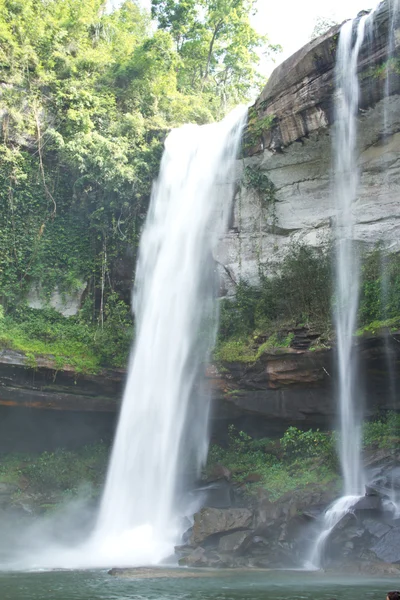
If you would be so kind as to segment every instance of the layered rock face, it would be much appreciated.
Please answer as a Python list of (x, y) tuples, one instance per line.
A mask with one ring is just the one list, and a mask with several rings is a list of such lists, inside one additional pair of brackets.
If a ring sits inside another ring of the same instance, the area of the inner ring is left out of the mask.
[[(221, 267), (225, 293), (234, 293), (235, 285), (241, 277), (256, 285), (261, 270), (268, 273), (269, 267), (281, 261), (290, 247), (297, 243), (319, 247), (330, 241), (335, 213), (331, 176), (335, 88), (334, 70), (339, 28), (334, 26), (328, 33), (305, 46), (276, 69), (256, 103), (249, 113), (249, 124), (245, 139), (245, 156), (238, 164), (237, 175), (239, 181), (230, 230), (221, 242), (216, 258)], [(374, 19), (373, 41), (366, 40), (360, 53), (359, 74), (361, 98), (358, 122), (358, 149), (361, 178), (358, 198), (355, 207), (354, 240), (371, 247), (379, 241), (394, 252), (400, 248), (400, 87), (400, 75), (393, 66), (399, 55), (399, 35), (394, 54), (387, 66), (388, 4), (382, 3)], [(243, 174), (249, 169), (258, 174), (259, 186), (243, 185)], [(391, 95), (384, 99), (386, 89)], [(385, 84), (388, 75), (390, 86)]]
[[(290, 426), (296, 426), (302, 429), (314, 428), (331, 429), (338, 416), (335, 375), (336, 371), (336, 353), (332, 350), (300, 350), (291, 349), (277, 349), (275, 353), (266, 353), (253, 364), (235, 363), (225, 364), (224, 373), (211, 372), (214, 395), (214, 429), (218, 438), (219, 422), (236, 422), (239, 429), (243, 429), (254, 435), (281, 435)], [(359, 359), (359, 388), (360, 402), (364, 402), (365, 418), (371, 418), (386, 411), (395, 409), (395, 399), (400, 388), (400, 333), (383, 332), (379, 335), (358, 339), (356, 348)]]

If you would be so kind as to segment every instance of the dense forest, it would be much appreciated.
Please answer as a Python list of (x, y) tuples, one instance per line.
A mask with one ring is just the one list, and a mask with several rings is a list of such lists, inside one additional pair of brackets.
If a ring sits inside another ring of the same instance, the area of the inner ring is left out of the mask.
[[(139, 235), (149, 200), (152, 181), (157, 173), (167, 130), (186, 122), (204, 123), (219, 119), (235, 104), (248, 101), (264, 82), (257, 69), (261, 54), (277, 50), (250, 25), (256, 0), (152, 0), (152, 16), (143, 11), (135, 0), (127, 0), (117, 9), (110, 12), (103, 0), (0, 0), (0, 109), (1, 131), (0, 158), (0, 342), (23, 351), (34, 362), (36, 353), (52, 354), (61, 365), (67, 361), (77, 368), (94, 369), (100, 364), (124, 365), (132, 331), (129, 297)], [(50, 308), (42, 311), (27, 308), (27, 299), (32, 292), (46, 305), (55, 289), (61, 295), (84, 289), (82, 306), (77, 316), (66, 319)]]

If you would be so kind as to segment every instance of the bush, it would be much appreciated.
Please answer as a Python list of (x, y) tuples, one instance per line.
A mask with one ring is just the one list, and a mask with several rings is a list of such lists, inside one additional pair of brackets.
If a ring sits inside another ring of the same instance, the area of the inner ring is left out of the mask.
[(387, 413), (387, 415), (375, 421), (367, 422), (364, 424), (363, 431), (363, 446), (367, 448), (371, 446), (382, 448), (393, 448), (397, 446), (400, 438), (400, 414), (391, 411)]
[(315, 430), (302, 431), (294, 427), (289, 427), (281, 440), (281, 445), (287, 458), (294, 458), (299, 456), (303, 457), (313, 457), (317, 456), (324, 457), (330, 460), (334, 458), (336, 454), (335, 449), (335, 444), (331, 433), (322, 433), (319, 429)]
[[(294, 445), (297, 451), (294, 455), (281, 448), (282, 442), (274, 441), (267, 438), (255, 439), (243, 431), (237, 431), (232, 424), (228, 431), (228, 443), (226, 447), (222, 447), (215, 445), (211, 446), (208, 457), (207, 469), (210, 473), (215, 464), (222, 464), (232, 471), (234, 481), (245, 485), (248, 493), (252, 492), (252, 484), (245, 481), (249, 475), (258, 474), (257, 485), (269, 491), (272, 500), (277, 499), (283, 494), (289, 491), (300, 489), (310, 484), (327, 484), (336, 480), (337, 475), (333, 461), (327, 459), (333, 450), (325, 438), (330, 436), (317, 432), (300, 432), (294, 428), (290, 429), (284, 437), (290, 447), (289, 439), (297, 439)], [(318, 452), (310, 449), (311, 435), (319, 439)], [(323, 463), (315, 458), (324, 458)], [(301, 453), (301, 448), (305, 449), (305, 454)]]

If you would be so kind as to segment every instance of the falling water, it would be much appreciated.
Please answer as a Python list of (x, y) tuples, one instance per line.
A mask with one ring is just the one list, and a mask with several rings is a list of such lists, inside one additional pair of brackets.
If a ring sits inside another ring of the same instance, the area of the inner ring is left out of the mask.
[(334, 177), (334, 190), (337, 213), (336, 229), (337, 243), (336, 266), (336, 300), (335, 321), (337, 337), (338, 371), (339, 380), (338, 387), (340, 410), (340, 457), (344, 481), (344, 496), (360, 494), (363, 488), (363, 471), (361, 463), (361, 423), (360, 404), (357, 400), (356, 374), (357, 367), (353, 350), (353, 336), (356, 330), (359, 287), (359, 265), (352, 238), (354, 223), (353, 211), (356, 198), (359, 179), (356, 150), (357, 142), (357, 115), (359, 102), (358, 57), (364, 37), (367, 15), (359, 20), (354, 43), (353, 31), (354, 21), (346, 22), (341, 28), (336, 67), (336, 80), (337, 96), (335, 110)]
[(209, 403), (206, 393), (196, 393), (216, 333), (216, 280), (212, 252), (218, 238), (225, 229), (233, 192), (233, 171), (246, 111), (240, 107), (220, 123), (202, 126), (188, 125), (171, 132), (167, 139), (159, 177), (154, 187), (148, 216), (141, 240), (133, 302), (136, 319), (136, 339), (130, 362), (128, 378), (103, 498), (94, 537), (99, 563), (138, 564), (155, 564), (173, 552), (180, 530), (178, 502), (180, 476), (190, 465), (199, 468), (205, 459), (208, 446), (207, 428)]
[(338, 389), (340, 420), (339, 452), (344, 482), (344, 496), (332, 505), (325, 514), (322, 530), (316, 540), (305, 565), (320, 568), (322, 562), (325, 543), (331, 531), (349, 510), (363, 490), (364, 478), (361, 460), (361, 404), (358, 399), (356, 381), (357, 366), (354, 354), (353, 337), (356, 329), (359, 289), (359, 264), (353, 241), (353, 231), (354, 223), (353, 210), (357, 195), (359, 176), (357, 161), (357, 116), (359, 101), (358, 58), (366, 30), (367, 19), (373, 20), (368, 14), (357, 21), (348, 21), (341, 28), (337, 55), (335, 76), (336, 80), (335, 127), (334, 146), (334, 193), (336, 205), (336, 298), (335, 323), (337, 339), (338, 373)]
[(324, 517), (324, 526), (313, 546), (309, 557), (304, 566), (308, 569), (316, 569), (320, 568), (323, 562), (323, 557), (325, 546), (330, 534), (335, 527), (345, 514), (352, 512), (352, 508), (360, 496), (350, 496), (343, 496), (333, 503), (326, 511)]
[(201, 126), (187, 125), (171, 132), (167, 138), (159, 176), (154, 186), (148, 215), (141, 239), (133, 298), (136, 332), (116, 435), (97, 523), (89, 539), (77, 547), (50, 544), (16, 562), (14, 568), (66, 567), (71, 568), (154, 565), (172, 556), (186, 525), (184, 516), (197, 510), (189, 493), (185, 494), (184, 483), (189, 469), (193, 473), (202, 466), (208, 451), (209, 396), (204, 381), (205, 366), (215, 340), (217, 321), (217, 279), (212, 251), (227, 226), (234, 189), (234, 169), (247, 109), (240, 106), (220, 123)]

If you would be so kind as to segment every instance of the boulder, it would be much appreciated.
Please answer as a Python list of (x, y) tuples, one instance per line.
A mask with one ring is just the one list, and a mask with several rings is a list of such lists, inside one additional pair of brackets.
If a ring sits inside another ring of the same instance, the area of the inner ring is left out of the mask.
[(232, 508), (228, 509), (208, 508), (204, 508), (194, 515), (194, 521), (191, 539), (191, 543), (197, 545), (213, 536), (221, 536), (223, 533), (249, 529), (253, 519), (253, 515), (251, 511), (245, 508)]
[(191, 552), (178, 560), (180, 566), (203, 567), (207, 565), (207, 560), (204, 548), (198, 547), (194, 549)]
[(239, 531), (222, 536), (219, 541), (218, 547), (218, 551), (222, 553), (235, 553), (240, 551), (243, 545), (243, 543), (251, 532), (249, 531)]
[(363, 519), (363, 525), (371, 534), (377, 538), (380, 538), (390, 531), (391, 527), (388, 525), (379, 521), (372, 519)]
[(380, 513), (383, 511), (382, 500), (381, 496), (376, 494), (377, 495), (369, 495), (363, 497), (355, 503), (352, 509), (355, 512), (362, 511), (366, 511), (374, 513)]
[(390, 563), (400, 563), (400, 527), (395, 527), (382, 536), (376, 544), (372, 548), (373, 551), (379, 559), (385, 562)]

